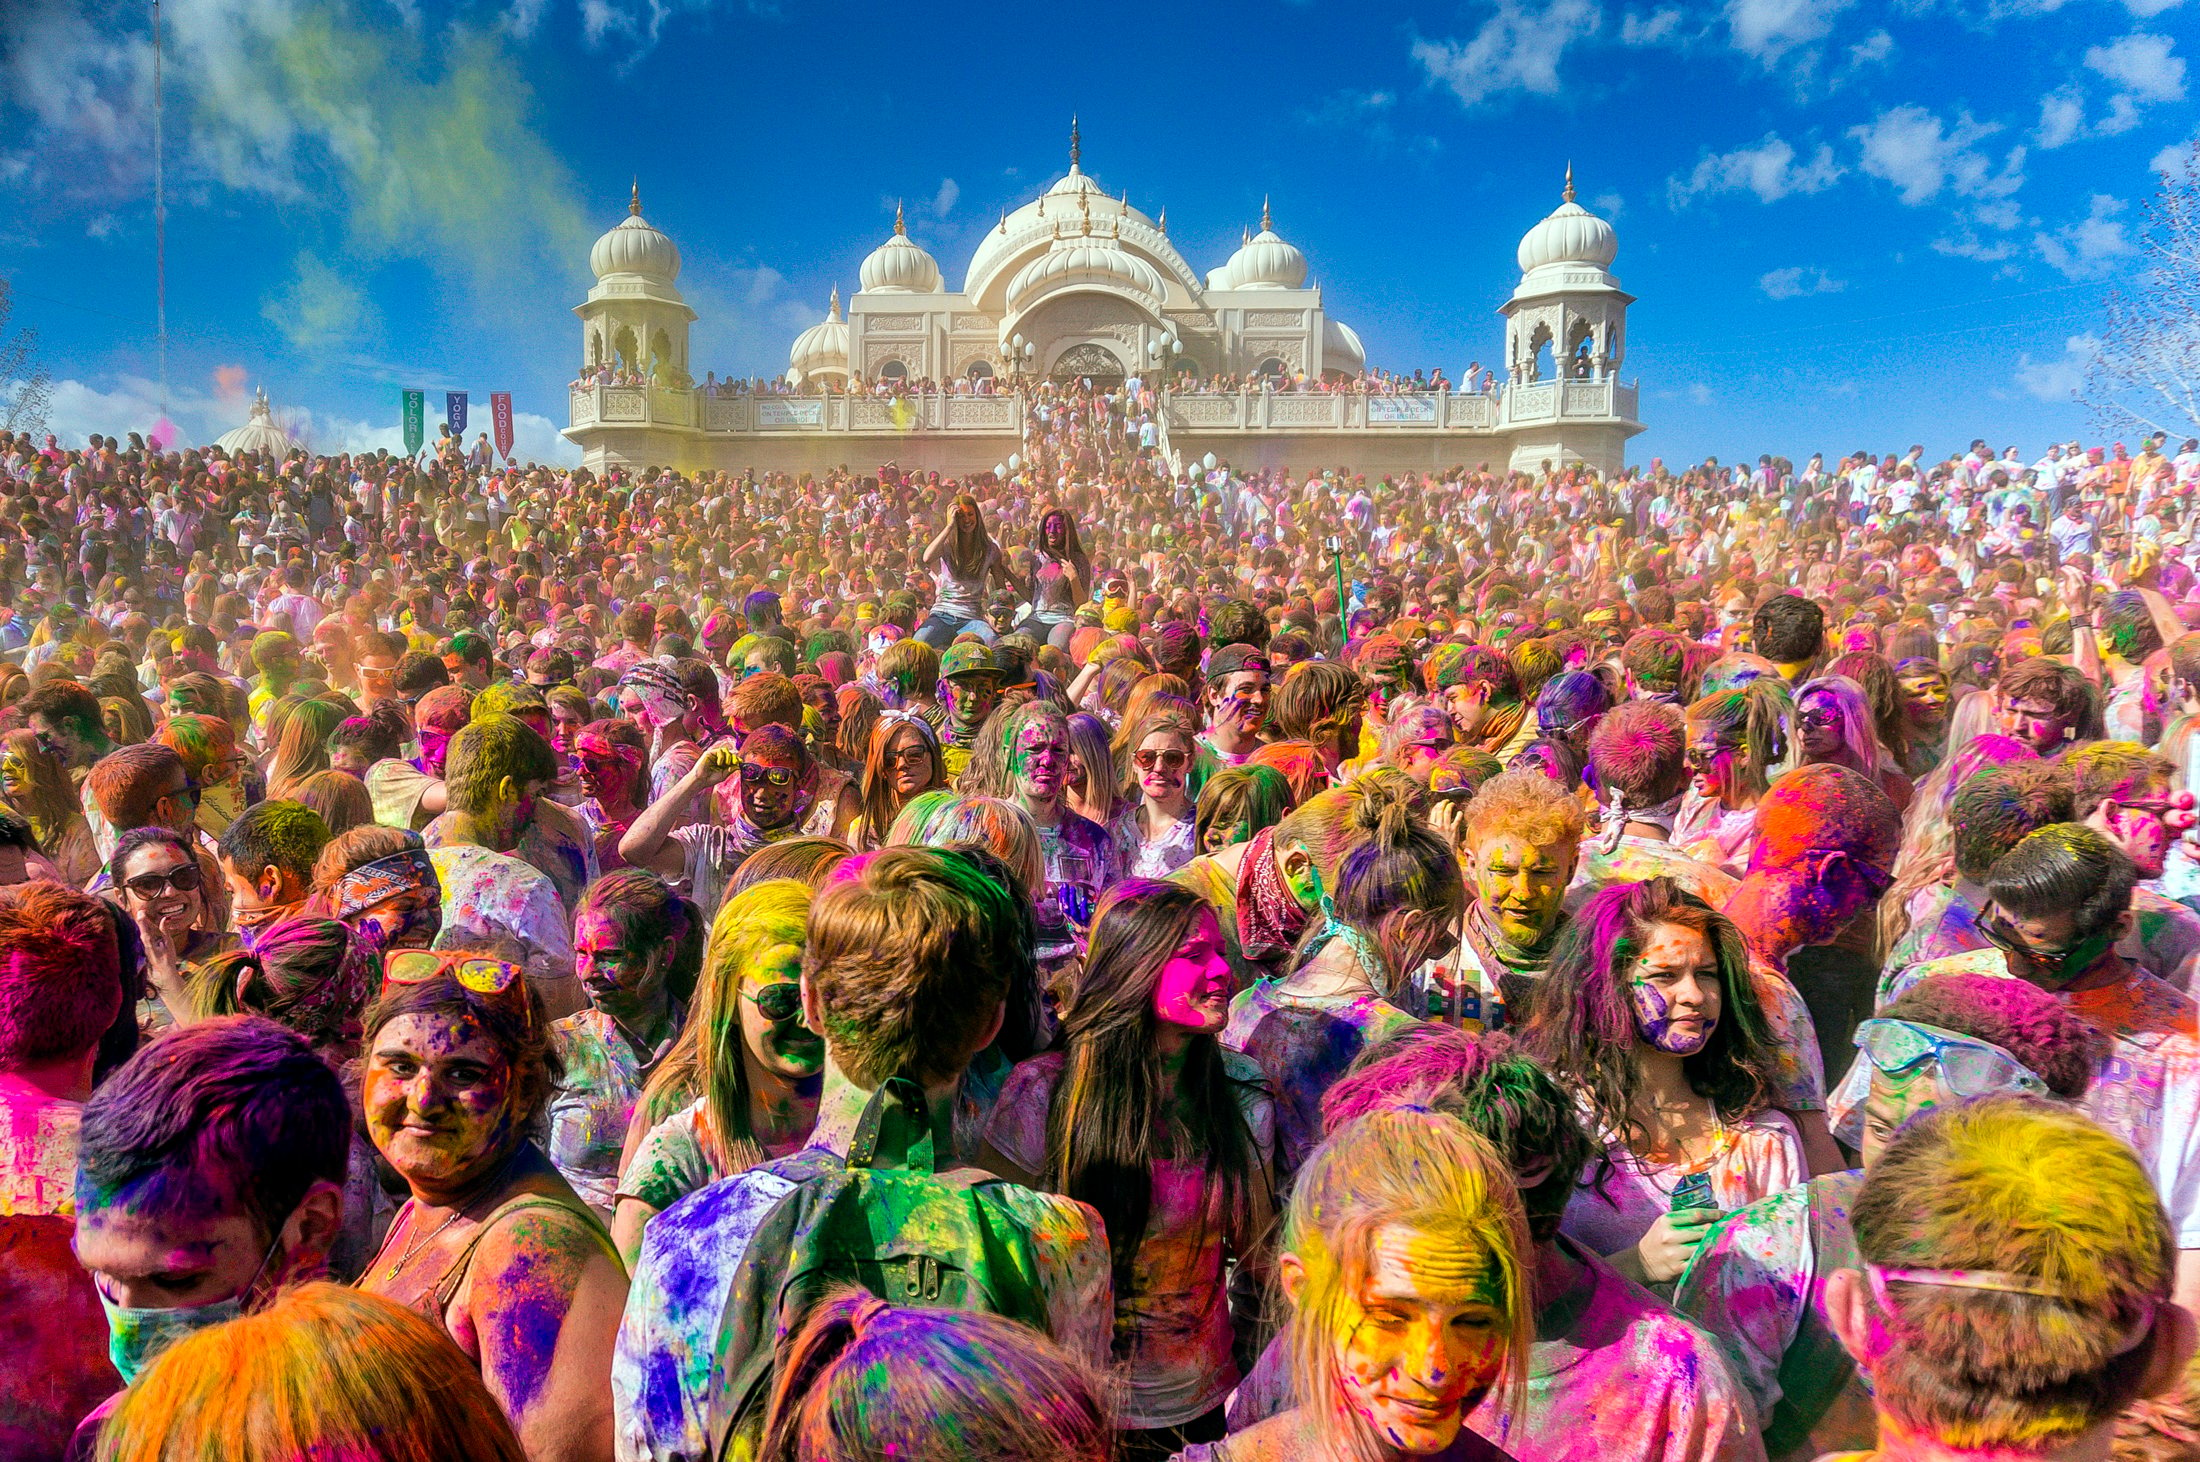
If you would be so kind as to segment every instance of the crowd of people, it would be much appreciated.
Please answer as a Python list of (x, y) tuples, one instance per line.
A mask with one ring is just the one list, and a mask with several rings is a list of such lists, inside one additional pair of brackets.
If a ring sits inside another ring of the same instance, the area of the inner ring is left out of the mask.
[(955, 481), (897, 467), (793, 476), (497, 465), (487, 453), (263, 457), (0, 435), (0, 1454), (12, 1459), (1163, 1462), (1782, 1462), (1836, 1453), (1906, 1462), (2158, 1462), (2200, 1455), (2192, 1363), (2200, 1282), (2200, 858), (2191, 761), (2200, 714), (2199, 444), (1876, 455), (1625, 471), (1251, 472), (1165, 460), (1130, 388), (1039, 392), (1015, 467)]

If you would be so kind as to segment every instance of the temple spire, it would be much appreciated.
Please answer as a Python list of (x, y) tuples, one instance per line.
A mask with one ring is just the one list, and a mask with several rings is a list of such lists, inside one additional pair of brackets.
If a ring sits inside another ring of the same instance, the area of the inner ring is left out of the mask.
[(638, 189), (638, 175), (633, 179), (632, 191), (630, 197), (630, 216), (639, 216), (641, 212)]
[(1167, 215), (1165, 204), (1160, 210), (1157, 222), (1159, 231), (1163, 237), (1167, 237)]
[(836, 321), (840, 319), (840, 297), (838, 292), (837, 285), (832, 288), (829, 305), (828, 321)]
[(1569, 160), (1566, 167), (1563, 200), (1570, 203), (1575, 201), (1575, 191), (1573, 179), (1573, 171)]
[(1080, 171), (1081, 155), (1081, 144), (1078, 117), (1073, 113), (1070, 140), (1070, 168), (1073, 173)]
[(1262, 218), (1262, 231), (1267, 232), (1272, 231), (1272, 213), (1268, 196), (1264, 195)]
[(894, 227), (894, 233), (898, 236), (906, 236), (906, 230), (903, 203), (898, 199)]

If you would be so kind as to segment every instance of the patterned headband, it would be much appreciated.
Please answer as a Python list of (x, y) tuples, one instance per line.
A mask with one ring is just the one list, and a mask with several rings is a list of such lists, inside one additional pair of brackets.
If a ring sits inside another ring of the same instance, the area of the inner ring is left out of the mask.
[(393, 896), (419, 888), (434, 890), (440, 898), (440, 882), (431, 858), (425, 850), (408, 849), (353, 869), (341, 877), (333, 887), (331, 901), (333, 916), (339, 920), (347, 920)]

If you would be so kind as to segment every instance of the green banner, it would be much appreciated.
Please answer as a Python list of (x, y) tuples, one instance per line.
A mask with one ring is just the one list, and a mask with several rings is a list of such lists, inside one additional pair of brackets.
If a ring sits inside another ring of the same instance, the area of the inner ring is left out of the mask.
[(403, 427), (406, 452), (408, 456), (416, 455), (421, 449), (424, 439), (424, 390), (404, 390), (402, 394), (403, 400)]

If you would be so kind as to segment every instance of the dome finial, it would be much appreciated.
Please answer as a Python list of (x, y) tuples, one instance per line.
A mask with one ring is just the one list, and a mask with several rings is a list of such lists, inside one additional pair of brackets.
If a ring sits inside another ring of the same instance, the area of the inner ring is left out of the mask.
[(829, 305), (828, 320), (835, 321), (840, 320), (840, 298), (836, 284), (831, 291)]
[(1570, 203), (1575, 201), (1575, 191), (1573, 179), (1573, 172), (1570, 161), (1566, 164), (1565, 183), (1563, 194), (1563, 201)]
[(1166, 206), (1164, 205), (1160, 210), (1158, 218), (1158, 229), (1163, 237), (1167, 237), (1167, 219)]
[(1081, 155), (1081, 143), (1078, 117), (1073, 112), (1070, 140), (1070, 168), (1072, 173), (1080, 171)]
[(630, 216), (639, 216), (641, 212), (638, 189), (638, 174), (633, 179), (632, 191), (630, 197)]
[(1004, 206), (1001, 213), (999, 228), (999, 232), (1005, 235), (1007, 231), (1006, 227), (1007, 211)]
[(1272, 215), (1269, 197), (1264, 195), (1262, 218), (1262, 228), (1264, 232), (1272, 230)]
[(906, 229), (903, 203), (898, 199), (894, 227), (894, 233), (898, 236), (906, 236)]

